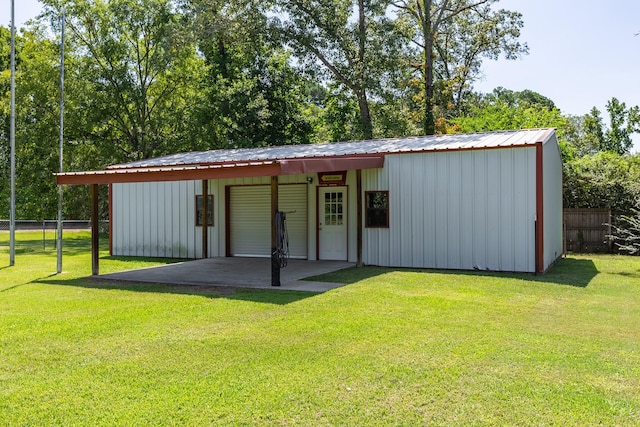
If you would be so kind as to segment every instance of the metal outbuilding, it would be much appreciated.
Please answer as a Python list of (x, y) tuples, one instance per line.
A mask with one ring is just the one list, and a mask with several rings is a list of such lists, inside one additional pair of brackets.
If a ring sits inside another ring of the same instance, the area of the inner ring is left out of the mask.
[[(562, 162), (554, 129), (528, 130), (399, 138), (351, 142), (183, 153), (108, 167), (104, 170), (58, 174), (58, 184), (92, 184), (95, 211), (97, 211), (97, 184), (110, 184), (110, 250), (113, 255), (192, 258), (236, 256), (271, 256), (274, 211), (286, 211), (291, 256), (307, 260), (332, 259), (379, 266), (504, 271), (541, 273), (547, 270), (562, 254)], [(94, 274), (97, 270), (97, 256), (94, 252)]]

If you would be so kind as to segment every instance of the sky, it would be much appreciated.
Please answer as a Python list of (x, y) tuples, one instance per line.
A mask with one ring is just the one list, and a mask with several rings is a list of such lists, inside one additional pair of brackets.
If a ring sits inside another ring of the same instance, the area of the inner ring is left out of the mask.
[[(605, 109), (607, 101), (614, 97), (630, 106), (640, 105), (640, 35), (636, 36), (640, 31), (640, 0), (502, 0), (497, 3), (498, 7), (523, 13), (524, 25), (520, 39), (528, 44), (530, 53), (518, 60), (484, 61), (484, 77), (474, 85), (475, 91), (488, 92), (499, 86), (516, 91), (527, 89), (537, 92), (551, 99), (564, 114), (579, 115), (588, 113), (595, 106), (606, 116)], [(16, 23), (18, 27), (41, 12), (41, 4), (36, 0), (15, 0)], [(10, 24), (11, 0), (0, 0), (0, 24), (6, 26)], [(640, 135), (635, 135), (633, 152), (640, 152)]]

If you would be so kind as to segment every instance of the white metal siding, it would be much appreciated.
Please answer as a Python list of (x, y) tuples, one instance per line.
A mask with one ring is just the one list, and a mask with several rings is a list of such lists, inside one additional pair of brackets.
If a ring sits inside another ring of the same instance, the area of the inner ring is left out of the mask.
[(545, 270), (558, 258), (562, 255), (562, 163), (557, 140), (555, 135), (543, 145), (543, 200), (544, 222), (544, 268)]
[[(195, 227), (195, 195), (201, 193), (201, 181), (179, 181), (177, 182), (163, 182), (116, 184), (112, 185), (113, 239), (113, 254), (127, 256), (167, 257), (180, 258), (196, 258), (202, 256), (201, 227)], [(209, 251), (217, 245), (217, 236), (214, 231), (215, 227), (209, 227)], [(214, 213), (219, 200), (214, 194)], [(214, 214), (214, 224), (218, 224)]]
[[(234, 256), (270, 256), (271, 249), (270, 202), (270, 186), (258, 185), (256, 186), (238, 186), (230, 188), (230, 236), (231, 244), (230, 253)], [(307, 258), (307, 184), (299, 185), (279, 185), (279, 210), (287, 212), (287, 228), (289, 239), (290, 256), (294, 258)]]
[(535, 271), (535, 147), (520, 148), (392, 155), (387, 155), (384, 169), (363, 170), (363, 190), (389, 190), (390, 227), (386, 229), (365, 228), (363, 236), (363, 261), (368, 264), (377, 265), (427, 268), (496, 270), (509, 271)]

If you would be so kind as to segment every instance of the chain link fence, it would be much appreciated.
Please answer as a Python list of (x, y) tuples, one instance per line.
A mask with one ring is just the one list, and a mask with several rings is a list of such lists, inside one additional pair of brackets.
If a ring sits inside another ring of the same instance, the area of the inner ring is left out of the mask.
[[(16, 247), (26, 250), (55, 250), (57, 243), (57, 220), (15, 220), (16, 240)], [(89, 220), (63, 220), (63, 231), (88, 231), (92, 228)], [(0, 247), (4, 246), (9, 247), (9, 239), (8, 235), (10, 228), (10, 221), (6, 219), (0, 219), (0, 232), (5, 235), (0, 237)], [(99, 230), (101, 235), (108, 234), (109, 230), (109, 221), (99, 221)], [(22, 233), (29, 233), (27, 238), (27, 234)]]

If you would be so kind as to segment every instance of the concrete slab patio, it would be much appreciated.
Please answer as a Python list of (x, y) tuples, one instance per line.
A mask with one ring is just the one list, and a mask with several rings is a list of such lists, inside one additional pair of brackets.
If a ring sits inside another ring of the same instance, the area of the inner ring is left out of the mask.
[(287, 267), (281, 269), (281, 286), (277, 287), (271, 286), (271, 260), (267, 258), (253, 258), (227, 257), (225, 258), (211, 258), (182, 262), (135, 270), (106, 274), (97, 276), (101, 279), (183, 285), (200, 285), (260, 289), (309, 291), (310, 292), (323, 292), (345, 285), (338, 283), (305, 281), (300, 279), (328, 273), (353, 266), (356, 264), (340, 261), (312, 261), (289, 259)]

